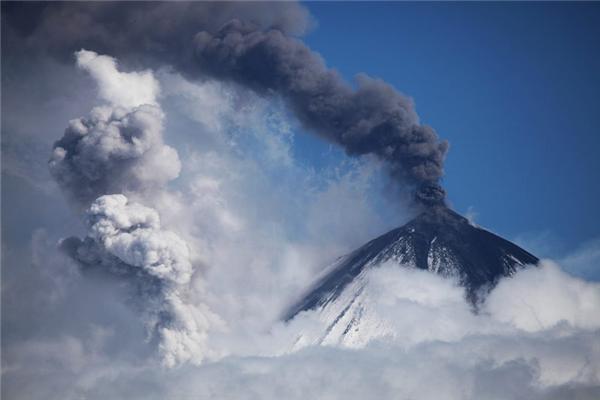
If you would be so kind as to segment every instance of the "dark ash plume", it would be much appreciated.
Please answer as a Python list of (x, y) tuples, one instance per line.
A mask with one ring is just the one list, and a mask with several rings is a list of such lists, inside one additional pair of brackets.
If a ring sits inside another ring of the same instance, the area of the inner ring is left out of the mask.
[(84, 2), (2, 2), (2, 43), (3, 53), (9, 50), (14, 54), (30, 53), (23, 57), (28, 60), (31, 54), (48, 54), (67, 63), (72, 62), (72, 53), (84, 47), (102, 54), (109, 54), (136, 69), (170, 64), (182, 71), (191, 68), (191, 42), (195, 34), (203, 30), (215, 32), (224, 24), (235, 18), (251, 22), (263, 28), (275, 28), (291, 35), (302, 35), (311, 23), (308, 11), (298, 3), (294, 2), (211, 1), (179, 2), (136, 1), (132, 2), (102, 1)]
[(97, 3), (3, 4), (3, 46), (24, 51), (39, 51), (69, 61), (73, 51), (86, 48), (116, 56), (130, 67), (171, 65), (187, 77), (201, 78), (202, 74), (244, 85), (264, 95), (277, 95), (284, 99), (305, 126), (322, 137), (343, 147), (350, 156), (373, 154), (385, 162), (394, 178), (415, 188), (417, 202), (428, 205), (422, 198), (430, 198), (432, 186), (439, 199), (435, 203), (443, 203), (444, 192), (439, 185), (448, 144), (440, 139), (432, 128), (420, 124), (411, 100), (384, 82), (364, 75), (358, 76), (355, 88), (326, 66), (322, 58), (297, 38), (305, 32), (310, 23), (309, 12), (297, 3), (289, 2), (274, 3), (230, 2), (163, 3), (155, 2), (128, 3), (101, 2)]
[(426, 206), (431, 207), (439, 205), (445, 205), (446, 191), (437, 183), (424, 183), (416, 190), (415, 195), (416, 201), (421, 204)]
[(233, 19), (215, 34), (204, 31), (195, 36), (195, 55), (201, 72), (220, 79), (233, 81), (265, 95), (279, 95), (285, 100), (303, 124), (323, 137), (343, 147), (350, 156), (373, 154), (388, 164), (392, 176), (419, 188), (417, 200), (427, 205), (434, 196), (441, 203), (445, 195), (438, 183), (443, 174), (443, 163), (449, 144), (441, 140), (430, 126), (420, 125), (412, 101), (381, 80), (362, 75), (357, 76), (357, 86), (355, 90), (333, 70), (327, 68), (322, 58), (299, 40), (289, 36), (277, 29), (261, 29), (255, 25)]

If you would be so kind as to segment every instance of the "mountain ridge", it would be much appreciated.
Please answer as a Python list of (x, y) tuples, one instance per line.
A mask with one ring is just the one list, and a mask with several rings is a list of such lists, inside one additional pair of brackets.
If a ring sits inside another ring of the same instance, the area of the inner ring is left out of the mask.
[(465, 289), (467, 298), (474, 306), (479, 302), (482, 294), (493, 288), (502, 277), (510, 276), (524, 266), (538, 263), (538, 258), (515, 244), (493, 233), (472, 224), (465, 218), (444, 205), (430, 207), (403, 226), (394, 229), (372, 240), (345, 256), (339, 258), (328, 270), (305, 294), (302, 298), (288, 309), (283, 316), (284, 321), (292, 320), (299, 312), (325, 307), (340, 297), (344, 291), (362, 272), (375, 267), (386, 261), (392, 260), (404, 266), (428, 270), (441, 275), (456, 278)]

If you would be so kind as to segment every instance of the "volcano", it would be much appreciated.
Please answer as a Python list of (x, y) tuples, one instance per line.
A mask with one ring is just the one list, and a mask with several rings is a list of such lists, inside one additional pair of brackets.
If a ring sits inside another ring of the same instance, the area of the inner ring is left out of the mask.
[(430, 207), (405, 225), (390, 231), (337, 260), (305, 295), (285, 313), (284, 320), (289, 321), (302, 311), (315, 310), (331, 319), (331, 324), (335, 325), (346, 319), (349, 325), (342, 328), (341, 332), (347, 332), (360, 316), (356, 315), (348, 317), (346, 314), (365, 312), (357, 304), (365, 274), (369, 270), (389, 261), (394, 261), (401, 268), (418, 268), (456, 279), (465, 289), (467, 299), (475, 306), (489, 290), (493, 288), (501, 278), (513, 275), (518, 270), (528, 265), (536, 265), (539, 259), (520, 247), (490, 232), (475, 225), (443, 204), (439, 204)]

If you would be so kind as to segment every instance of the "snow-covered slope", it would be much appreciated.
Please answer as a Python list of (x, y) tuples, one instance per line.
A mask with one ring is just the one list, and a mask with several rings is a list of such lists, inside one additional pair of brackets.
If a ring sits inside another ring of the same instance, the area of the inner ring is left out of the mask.
[(493, 287), (501, 277), (511, 275), (518, 269), (529, 264), (535, 264), (540, 260), (514, 244), (472, 224), (468, 220), (446, 207), (439, 206), (430, 208), (404, 226), (393, 230), (373, 240), (351, 253), (337, 260), (305, 295), (285, 313), (284, 319), (289, 321), (302, 311), (313, 310), (327, 327), (317, 341), (323, 344), (339, 344), (351, 346), (361, 346), (369, 337), (392, 335), (391, 327), (386, 325), (385, 319), (377, 315), (376, 308), (370, 303), (374, 301), (367, 289), (368, 271), (382, 264), (392, 262), (402, 268), (417, 268), (455, 279), (464, 287), (468, 300), (476, 304), (480, 295)]

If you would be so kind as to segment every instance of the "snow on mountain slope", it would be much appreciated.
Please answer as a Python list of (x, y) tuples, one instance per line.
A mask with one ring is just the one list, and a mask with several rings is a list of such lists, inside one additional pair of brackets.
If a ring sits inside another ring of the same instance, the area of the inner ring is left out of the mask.
[(288, 322), (303, 311), (313, 310), (326, 328), (315, 335), (300, 335), (296, 346), (309, 344), (341, 345), (359, 348), (372, 338), (395, 334), (395, 329), (378, 313), (377, 297), (368, 283), (369, 272), (384, 264), (404, 268), (426, 270), (453, 280), (463, 286), (468, 300), (475, 305), (485, 293), (495, 286), (500, 278), (514, 274), (518, 269), (530, 264), (537, 264), (537, 258), (514, 244), (472, 224), (466, 219), (444, 206), (430, 208), (408, 223), (373, 240), (351, 253), (337, 260), (316, 283), (283, 317)]

